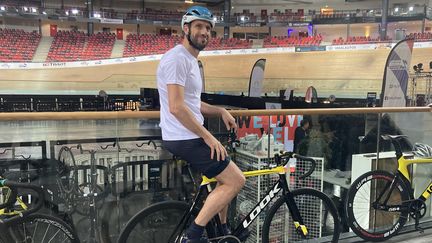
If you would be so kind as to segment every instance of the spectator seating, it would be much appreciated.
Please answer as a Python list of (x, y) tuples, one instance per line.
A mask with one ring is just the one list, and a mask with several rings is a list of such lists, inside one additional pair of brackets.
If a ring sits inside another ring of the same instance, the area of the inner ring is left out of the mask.
[(86, 46), (85, 46), (84, 50), (79, 57), (80, 60), (93, 60), (110, 58), (115, 43), (116, 35), (113, 33), (107, 33), (99, 32), (101, 33), (94, 34), (89, 37), (88, 36), (88, 41)]
[[(314, 19), (342, 19), (347, 17), (347, 14), (341, 13), (334, 13), (330, 14), (324, 13), (320, 13), (313, 16)], [(349, 16), (349, 13), (348, 14)]]
[(115, 33), (97, 33), (88, 37), (84, 32), (72, 31), (58, 31), (50, 48), (47, 59), (48, 62), (74, 61), (85, 60), (94, 60), (110, 58), (115, 41)]
[(391, 39), (387, 37), (385, 40), (381, 40), (378, 36), (378, 38), (372, 38), (369, 36), (354, 36), (352, 37), (348, 37), (346, 40), (341, 37), (337, 38), (339, 39), (334, 39), (332, 42), (333, 45), (341, 45), (360, 44), (371, 44), (376, 43), (387, 42), (391, 41)]
[(160, 9), (145, 8), (144, 12), (140, 13), (140, 11), (136, 10), (131, 11), (126, 14), (126, 19), (144, 19), (151, 20), (168, 21), (170, 20), (175, 21), (179, 21), (182, 17), (184, 13), (183, 12), (173, 11), (163, 10), (165, 9), (158, 10)]
[(0, 29), (0, 62), (27, 62), (32, 60), (41, 38), (41, 35), (35, 31), (31, 32), (25, 32), (24, 30), (16, 29)]
[(47, 59), (48, 62), (73, 61), (79, 60), (79, 57), (81, 57), (85, 44), (86, 38), (87, 38), (84, 32), (80, 31), (58, 31), (54, 38), (53, 42), (50, 48)]
[(319, 46), (321, 43), (322, 39), (323, 39), (321, 35), (316, 35), (318, 36), (304, 37), (290, 37), (284, 36), (272, 37), (268, 37), (264, 39), (264, 43), (263, 47), (267, 48), (272, 47), (283, 47), (304, 46)]
[(427, 32), (423, 33), (409, 33), (411, 34), (407, 35), (407, 38), (414, 38), (414, 40), (419, 41), (428, 41), (432, 40), (432, 33), (430, 32)]
[(140, 34), (142, 35), (134, 34), (130, 34), (126, 37), (126, 41), (125, 48), (123, 54), (124, 58), (125, 57), (137, 56), (142, 55), (163, 54), (168, 50), (181, 42), (181, 37), (177, 36), (160, 35), (148, 34)]
[[(171, 48), (182, 42), (182, 38), (178, 36), (159, 35), (147, 34), (138, 35), (136, 34), (129, 34), (126, 39), (126, 43), (123, 55), (125, 57), (137, 56), (142, 55), (163, 54)], [(246, 49), (252, 47), (252, 41), (241, 40), (234, 38), (230, 38), (226, 40), (219, 38), (212, 38), (209, 44), (205, 50), (213, 50), (236, 49)]]
[(235, 49), (247, 49), (252, 47), (252, 40), (248, 41), (234, 38), (225, 39), (216, 37), (211, 39), (208, 46), (207, 46), (205, 50), (216, 50)]
[(284, 13), (271, 13), (269, 17), (268, 15), (268, 22), (282, 22), (299, 21), (303, 21), (304, 17), (304, 14), (299, 13), (295, 12), (296, 13), (291, 12), (288, 12)]

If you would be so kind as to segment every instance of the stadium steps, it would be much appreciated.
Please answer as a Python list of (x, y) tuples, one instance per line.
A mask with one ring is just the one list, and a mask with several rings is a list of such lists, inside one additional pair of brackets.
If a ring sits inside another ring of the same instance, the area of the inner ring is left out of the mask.
[(262, 48), (264, 43), (264, 40), (260, 39), (254, 39), (251, 41), (253, 41), (251, 49), (252, 48)]
[(125, 40), (116, 40), (111, 54), (111, 58), (118, 58), (123, 57), (123, 53), (125, 46), (126, 43)]
[(47, 58), (50, 48), (54, 39), (53, 37), (42, 37), (39, 44), (33, 57), (32, 62), (45, 62)]

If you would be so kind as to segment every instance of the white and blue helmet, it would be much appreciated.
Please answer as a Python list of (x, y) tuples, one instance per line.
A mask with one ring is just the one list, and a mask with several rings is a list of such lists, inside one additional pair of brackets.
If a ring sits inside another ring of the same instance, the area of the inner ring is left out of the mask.
[(186, 24), (190, 23), (195, 20), (201, 20), (206, 21), (210, 23), (212, 28), (216, 27), (215, 26), (215, 21), (213, 17), (213, 15), (210, 10), (204, 7), (200, 6), (192, 6), (194, 7), (190, 7), (182, 17), (181, 25), (182, 29), (185, 23)]
[(415, 143), (413, 153), (418, 157), (428, 158), (432, 158), (432, 147), (426, 144), (419, 143)]

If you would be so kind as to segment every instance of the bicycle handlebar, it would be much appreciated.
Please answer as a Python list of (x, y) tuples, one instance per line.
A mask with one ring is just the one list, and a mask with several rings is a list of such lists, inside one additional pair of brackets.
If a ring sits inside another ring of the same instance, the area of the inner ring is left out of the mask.
[(311, 162), (311, 166), (309, 170), (303, 174), (301, 175), (299, 175), (299, 179), (303, 179), (311, 175), (314, 171), (316, 167), (316, 161), (312, 158), (293, 153), (294, 152), (284, 152), (282, 150), (280, 154), (275, 154), (275, 161), (277, 165), (281, 165), (285, 166), (288, 162), (290, 158), (295, 158), (299, 159), (303, 161), (307, 161)]
[[(307, 161), (311, 162), (311, 166), (309, 170), (305, 173), (299, 176), (300, 179), (303, 179), (311, 175), (314, 171), (316, 167), (316, 161), (312, 158), (293, 153), (294, 152), (286, 152), (282, 151), (278, 154), (275, 154), (275, 161), (278, 166), (281, 165), (285, 166), (288, 162), (290, 158), (295, 158), (299, 159), (303, 161)], [(237, 140), (236, 132), (234, 129), (230, 129), (230, 131), (228, 135), (228, 148), (233, 151), (235, 151), (235, 147), (239, 146), (240, 142), (241, 141)]]
[(21, 214), (14, 216), (6, 219), (2, 219), (3, 223), (7, 223), (14, 220), (21, 218), (23, 218), (41, 209), (44, 203), (44, 192), (42, 188), (42, 187), (34, 185), (27, 183), (22, 183), (9, 180), (5, 179), (0, 179), (0, 187), (6, 187), (10, 188), (11, 192), (11, 194), (5, 204), (0, 204), (0, 209), (13, 206), (15, 203), (17, 199), (17, 189), (20, 188), (25, 189), (29, 189), (37, 193), (38, 199), (34, 207), (25, 210), (19, 213)]
[(316, 167), (316, 161), (313, 159), (309, 157), (302, 156), (297, 154), (295, 154), (292, 156), (300, 160), (307, 161), (311, 162), (311, 166), (309, 170), (304, 174), (299, 176), (300, 179), (303, 179), (311, 175), (314, 171)]

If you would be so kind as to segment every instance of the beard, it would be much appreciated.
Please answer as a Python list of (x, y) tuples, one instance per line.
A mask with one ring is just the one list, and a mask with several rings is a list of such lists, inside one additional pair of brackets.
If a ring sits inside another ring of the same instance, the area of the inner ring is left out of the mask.
[(206, 40), (200, 42), (199, 40), (199, 36), (192, 36), (190, 29), (187, 36), (187, 40), (188, 39), (190, 45), (199, 51), (201, 51), (207, 46), (208, 42), (208, 38), (202, 38)]

